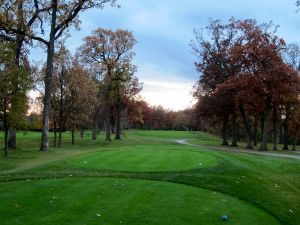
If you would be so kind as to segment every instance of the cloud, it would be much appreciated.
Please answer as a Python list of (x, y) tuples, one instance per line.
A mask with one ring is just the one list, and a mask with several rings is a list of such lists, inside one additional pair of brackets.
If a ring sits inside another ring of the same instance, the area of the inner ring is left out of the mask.
[(144, 80), (144, 89), (141, 94), (145, 99), (147, 101), (152, 105), (156, 105), (156, 106), (160, 105), (167, 109), (176, 110), (181, 110), (189, 107), (193, 104), (194, 100), (190, 93), (191, 89), (192, 89), (193, 83), (189, 82), (180, 82), (165, 80), (155, 80), (157, 81), (149, 80)]
[[(272, 21), (281, 26), (278, 31), (278, 34), (289, 42), (294, 42), (298, 40), (300, 36), (300, 14), (296, 12), (295, 0), (254, 0), (250, 1), (236, 0), (212, 0), (208, 1), (190, 0), (181, 1), (167, 0), (160, 1), (146, 0), (119, 0), (120, 9), (107, 6), (103, 10), (95, 9), (89, 10), (81, 15), (81, 31), (75, 31), (71, 28), (71, 36), (67, 41), (68, 48), (73, 52), (82, 44), (82, 39), (91, 33), (91, 31), (99, 27), (114, 29), (127, 29), (133, 32), (138, 42), (135, 48), (136, 53), (135, 62), (138, 66), (138, 76), (140, 80), (145, 82), (145, 89), (143, 93), (148, 100), (153, 104), (161, 104), (168, 107), (174, 108), (180, 108), (189, 104), (191, 85), (195, 83), (199, 76), (195, 70), (194, 65), (195, 58), (190, 52), (191, 50), (189, 46), (190, 41), (193, 37), (193, 28), (203, 28), (207, 26), (209, 18), (220, 19), (225, 23), (232, 15), (238, 19), (255, 18), (259, 23)], [(30, 58), (42, 58), (34, 53)]]
[(193, 80), (182, 77), (181, 74), (175, 73), (169, 73), (162, 69), (156, 67), (152, 65), (148, 64), (149, 65), (144, 65), (142, 71), (139, 72), (138, 76), (143, 84), (143, 89), (141, 93), (141, 96), (152, 105), (160, 105), (168, 109), (176, 110), (180, 110), (193, 106), (194, 100), (191, 94), (192, 89), (195, 82)]

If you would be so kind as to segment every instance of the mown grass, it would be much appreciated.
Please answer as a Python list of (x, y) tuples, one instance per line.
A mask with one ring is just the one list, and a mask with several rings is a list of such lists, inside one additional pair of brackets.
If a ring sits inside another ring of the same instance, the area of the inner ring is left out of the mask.
[[(200, 132), (127, 131), (123, 141), (104, 142), (101, 135), (97, 141), (91, 141), (90, 133), (83, 139), (77, 138), (76, 145), (70, 145), (70, 133), (64, 133), (64, 144), (62, 149), (53, 149), (48, 153), (38, 152), (40, 133), (18, 134), (19, 149), (11, 151), (8, 159), (0, 158), (0, 200), (4, 202), (0, 206), (0, 214), (1, 224), (39, 224), (43, 223), (47, 224), (99, 224), (114, 224), (118, 221), (127, 224), (224, 224), (220, 219), (223, 213), (228, 214), (229, 218), (228, 224), (264, 224), (299, 224), (300, 218), (300, 167), (299, 160), (278, 158), (278, 157), (252, 155), (221, 151), (212, 151), (213, 147), (219, 145), (218, 138)], [(175, 139), (198, 139), (205, 147), (199, 147), (187, 146), (175, 143)], [(124, 183), (125, 187), (130, 187), (124, 193), (121, 188), (110, 188), (115, 182)], [(214, 192), (219, 196), (215, 199), (210, 199)], [(104, 193), (98, 198), (95, 192)], [(224, 206), (222, 199), (228, 199)], [(158, 181), (167, 181), (172, 183), (158, 182)], [(185, 184), (176, 186), (174, 183)], [(125, 204), (128, 209), (122, 208)], [(157, 180), (152, 182), (145, 180)]]

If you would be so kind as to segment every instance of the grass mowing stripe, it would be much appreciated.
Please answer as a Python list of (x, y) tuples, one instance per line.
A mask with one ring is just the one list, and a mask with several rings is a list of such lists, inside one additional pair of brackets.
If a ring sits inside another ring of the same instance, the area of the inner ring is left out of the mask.
[[(11, 182), (0, 186), (0, 196), (3, 201), (0, 207), (0, 215), (6, 215), (1, 218), (1, 225), (28, 224), (93, 224), (97, 223), (106, 224), (118, 224), (120, 223), (133, 225), (138, 224), (151, 224), (198, 225), (223, 224), (221, 217), (224, 212), (230, 217), (229, 224), (260, 225), (275, 225), (279, 224), (274, 218), (265, 212), (243, 201), (241, 201), (229, 196), (199, 188), (179, 184), (156, 181), (107, 178), (90, 179), (92, 178), (79, 179), (75, 179), (64, 179), (33, 181)], [(15, 196), (3, 196), (3, 189), (7, 188), (14, 192)], [(32, 202), (31, 199), (35, 195), (36, 201)], [(27, 190), (22, 193), (21, 190)]]

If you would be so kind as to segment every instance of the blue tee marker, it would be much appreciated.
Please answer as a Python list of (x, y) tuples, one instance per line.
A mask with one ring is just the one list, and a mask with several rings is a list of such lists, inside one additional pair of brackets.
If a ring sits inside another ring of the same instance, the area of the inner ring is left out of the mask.
[(225, 213), (222, 217), (222, 221), (228, 221), (228, 217)]

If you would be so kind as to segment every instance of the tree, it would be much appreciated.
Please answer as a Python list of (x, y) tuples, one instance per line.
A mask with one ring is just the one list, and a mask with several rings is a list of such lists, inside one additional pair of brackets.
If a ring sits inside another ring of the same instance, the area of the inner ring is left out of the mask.
[(72, 144), (75, 144), (74, 133), (75, 129), (81, 128), (88, 120), (91, 115), (92, 108), (97, 100), (97, 89), (96, 85), (90, 76), (76, 59), (72, 59), (72, 66), (69, 72), (71, 77), (71, 80), (69, 88), (70, 95), (68, 100), (69, 102), (67, 111), (69, 115), (67, 119), (67, 125), (71, 128), (72, 132)]
[(4, 144), (4, 156), (6, 157), (8, 154), (8, 132), (9, 126), (20, 126), (21, 123), (24, 122), (25, 114), (27, 110), (27, 92), (31, 86), (31, 80), (28, 65), (26, 65), (26, 61), (23, 62), (22, 66), (18, 67), (15, 63), (15, 47), (14, 43), (4, 41), (0, 42), (0, 46), (1, 50), (0, 55), (0, 94), (1, 98), (0, 107), (0, 117), (4, 124), (5, 137)]
[[(277, 28), (271, 23), (258, 25), (255, 20), (242, 20), (242, 21), (231, 19), (228, 25), (223, 25), (219, 21), (211, 22), (208, 28), (211, 41), (205, 41), (201, 33), (197, 33), (196, 38), (196, 44), (192, 46), (198, 58), (196, 65), (197, 70), (202, 74), (196, 85), (194, 95), (199, 101), (196, 108), (199, 115), (208, 117), (216, 121), (223, 120), (223, 144), (227, 145), (228, 120), (231, 114), (232, 126), (232, 134), (233, 144), (235, 143), (237, 116), (239, 115), (243, 122), (247, 138), (247, 148), (252, 148), (252, 125), (254, 122), (255, 132), (255, 138), (257, 135), (257, 116), (261, 115), (261, 122), (262, 138), (260, 150), (265, 151), (267, 148), (271, 114), (273, 110), (273, 116), (274, 138), (276, 138), (277, 111), (284, 112), (286, 116), (284, 122), (285, 126), (285, 130), (288, 130), (288, 123), (291, 109), (297, 105), (299, 93), (299, 78), (296, 71), (297, 69), (283, 61), (282, 52), (286, 47), (284, 40), (275, 35)], [(274, 147), (276, 149), (276, 141)]]
[[(83, 69), (79, 63), (70, 53), (62, 43), (55, 54), (54, 59), (53, 84), (51, 101), (52, 105), (52, 124), (56, 135), (56, 124), (58, 124), (59, 135), (58, 140), (58, 147), (61, 147), (62, 141), (62, 130), (68, 125), (71, 129), (73, 135), (75, 130), (81, 124), (82, 120), (86, 121), (85, 117), (90, 115), (91, 105), (94, 100), (96, 93), (94, 82), (90, 78), (89, 74)], [(56, 147), (56, 138), (54, 138), (54, 144)], [(72, 138), (72, 143), (74, 143), (74, 138)]]
[(223, 140), (222, 145), (228, 145), (227, 136), (229, 116), (232, 114), (233, 136), (232, 140), (233, 140), (232, 146), (237, 146), (236, 129), (236, 109), (235, 102), (230, 99), (233, 99), (231, 93), (219, 92), (218, 96), (216, 92), (218, 85), (223, 83), (230, 77), (235, 75), (240, 66), (233, 62), (230, 53), (230, 51), (234, 44), (238, 36), (237, 30), (235, 26), (236, 22), (234, 18), (231, 18), (228, 24), (223, 24), (218, 20), (211, 20), (209, 25), (205, 28), (210, 39), (204, 39), (203, 30), (195, 31), (194, 34), (195, 37), (191, 44), (193, 51), (197, 58), (197, 62), (195, 62), (196, 69), (200, 74), (200, 78), (195, 87), (194, 96), (200, 100), (205, 95), (214, 99), (215, 104), (218, 104), (217, 107), (211, 107), (210, 110), (219, 110), (217, 111), (211, 111), (212, 114), (217, 115), (217, 118), (221, 118), (223, 122), (223, 130), (222, 134)]
[(69, 110), (70, 106), (70, 86), (73, 79), (77, 79), (70, 72), (72, 66), (71, 64), (72, 60), (70, 52), (66, 48), (62, 43), (54, 56), (54, 63), (53, 76), (52, 83), (53, 81), (52, 91), (51, 102), (53, 118), (53, 127), (55, 134), (54, 142), (54, 146), (56, 146), (56, 125), (58, 124), (59, 137), (58, 138), (58, 147), (61, 147), (62, 141), (62, 131), (70, 114)]
[[(21, 69), (20, 60), (21, 62), (21, 56), (24, 55), (24, 50), (23, 45), (25, 40), (25, 36), (20, 34), (10, 35), (5, 34), (0, 28), (0, 39), (7, 41), (9, 41), (15, 43), (15, 48), (14, 46), (15, 54), (14, 52), (15, 58), (15, 63), (18, 68)], [(17, 29), (21, 30), (22, 26), (23, 16), (23, 1), (17, 1), (15, 5), (16, 13), (15, 17), (16, 25)], [(8, 139), (8, 147), (12, 148), (16, 148), (16, 129), (12, 127), (9, 128)], [(3, 7), (0, 7), (0, 15), (4, 14), (5, 16), (9, 16), (5, 13), (5, 7), (1, 6)]]
[(120, 65), (123, 65), (131, 61), (135, 53), (132, 49), (136, 42), (135, 38), (131, 32), (124, 30), (118, 30), (114, 31), (107, 29), (103, 29), (99, 28), (92, 33), (92, 35), (85, 38), (85, 43), (81, 46), (80, 51), (82, 55), (83, 61), (89, 64), (90, 66), (98, 69), (97, 73), (100, 74), (102, 84), (104, 89), (103, 92), (103, 101), (105, 109), (104, 109), (106, 141), (111, 141), (110, 134), (111, 130), (110, 123), (111, 115), (110, 111), (111, 105), (112, 78), (117, 72), (120, 68)]
[[(299, 81), (296, 72), (289, 66), (285, 64), (280, 53), (281, 50), (285, 48), (285, 42), (275, 35), (276, 27), (272, 30), (273, 24), (263, 24), (258, 26), (255, 21), (245, 21), (244, 23), (240, 23), (239, 26), (244, 34), (246, 40), (243, 45), (236, 46), (235, 53), (237, 53), (237, 58), (244, 60), (243, 64), (245, 68), (251, 65), (252, 69), (245, 74), (249, 77), (249, 81), (252, 83), (252, 91), (246, 89), (246, 85), (244, 90), (250, 97), (254, 89), (256, 94), (260, 92), (259, 99), (263, 101), (262, 128), (262, 138), (260, 150), (264, 151), (268, 150), (267, 146), (269, 131), (270, 111), (276, 105), (282, 105), (291, 101), (297, 96), (297, 88)], [(253, 89), (254, 84), (257, 88)]]
[[(293, 99), (288, 99), (292, 101), (288, 101), (280, 108), (282, 108), (283, 126), (283, 150), (288, 150), (289, 132), (289, 121), (292, 116), (293, 118), (291, 111), (297, 112), (297, 107), (299, 107), (298, 101), (294, 97), (294, 101)], [(299, 73), (300, 71), (300, 50), (299, 46), (295, 43), (294, 43), (287, 45), (287, 46), (283, 51), (283, 57), (286, 63), (290, 65), (293, 69)]]
[(127, 102), (136, 97), (137, 94), (142, 90), (142, 86), (138, 79), (134, 74), (136, 70), (136, 66), (132, 65), (130, 62), (126, 62), (122, 64), (121, 64), (116, 70), (112, 78), (112, 97), (114, 104), (115, 102), (116, 114), (116, 134), (115, 139), (119, 140), (120, 138), (121, 140), (121, 113), (126, 107), (126, 102)]
[(236, 75), (231, 77), (218, 87), (224, 90), (236, 90), (235, 100), (239, 106), (240, 110), (248, 135), (248, 141), (251, 136), (249, 119), (246, 115), (247, 111), (253, 114), (256, 112), (261, 112), (262, 130), (262, 138), (260, 150), (266, 152), (268, 143), (270, 114), (273, 107), (274, 111), (278, 106), (282, 106), (292, 104), (297, 100), (299, 80), (296, 71), (284, 62), (280, 53), (285, 47), (284, 41), (275, 35), (276, 28), (272, 31), (273, 24), (267, 24), (257, 25), (255, 20), (239, 21), (236, 25), (241, 35), (232, 49), (233, 62), (237, 61), (240, 66), (240, 70)]
[[(47, 61), (45, 83), (44, 108), (43, 111), (43, 124), (41, 144), (40, 151), (47, 151), (49, 147), (49, 117), (51, 102), (52, 75), (53, 69), (53, 62), (55, 43), (67, 30), (71, 26), (75, 26), (75, 28), (79, 28), (79, 24), (80, 22), (78, 17), (79, 13), (88, 9), (96, 7), (103, 8), (106, 3), (110, 3), (114, 5), (116, 1), (114, 0), (100, 0), (96, 1), (88, 0), (75, 0), (63, 1), (55, 0), (43, 1), (35, 0), (25, 1), (19, 0), (15, 1), (3, 0), (0, 5), (0, 31), (5, 32), (6, 37), (12, 34), (17, 34), (26, 37), (30, 40), (35, 40), (45, 45), (47, 49)], [(22, 15), (21, 26), (16, 19), (17, 9)], [(18, 7), (21, 1), (23, 4), (22, 8)], [(45, 31), (49, 31), (48, 35), (45, 35)], [(48, 39), (44, 38), (46, 36), (50, 37)], [(39, 34), (38, 30), (40, 31), (41, 35)]]

